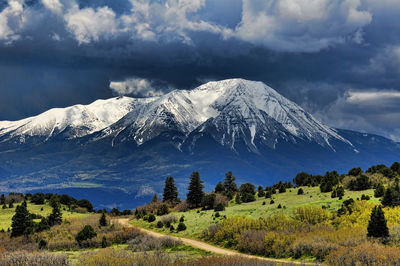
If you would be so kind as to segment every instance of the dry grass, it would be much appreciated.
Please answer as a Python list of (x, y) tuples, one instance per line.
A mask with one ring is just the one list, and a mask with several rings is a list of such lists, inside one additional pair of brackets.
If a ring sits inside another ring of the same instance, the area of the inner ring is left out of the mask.
[(52, 254), (48, 252), (35, 252), (31, 253), (24, 251), (18, 251), (16, 252), (5, 252), (0, 255), (0, 265), (3, 266), (17, 265), (44, 266), (62, 266), (69, 265), (69, 262), (67, 256), (60, 254)]

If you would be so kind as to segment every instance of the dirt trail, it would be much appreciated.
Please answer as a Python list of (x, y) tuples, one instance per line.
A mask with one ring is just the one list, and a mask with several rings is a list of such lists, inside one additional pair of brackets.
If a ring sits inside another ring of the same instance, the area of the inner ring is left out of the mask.
[[(251, 255), (240, 253), (238, 252), (217, 247), (214, 246), (201, 241), (185, 238), (166, 235), (145, 229), (144, 228), (136, 227), (140, 230), (145, 233), (158, 238), (167, 236), (180, 241), (185, 244), (193, 247), (214, 253), (219, 254), (230, 256), (242, 256), (248, 258), (257, 259), (262, 260), (268, 262), (273, 262), (281, 264), (296, 265), (316, 265), (318, 264), (310, 263), (298, 262), (285, 260), (266, 258), (259, 257)], [(129, 218), (120, 218), (115, 221), (127, 227), (133, 227), (129, 222)]]

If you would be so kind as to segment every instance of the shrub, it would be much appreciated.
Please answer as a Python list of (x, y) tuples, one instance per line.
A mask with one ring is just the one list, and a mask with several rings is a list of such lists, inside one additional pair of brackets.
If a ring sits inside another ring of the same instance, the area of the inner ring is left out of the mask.
[(39, 249), (45, 249), (47, 246), (47, 241), (43, 239), (40, 240), (38, 245)]
[(181, 202), (174, 207), (174, 211), (181, 212), (185, 212), (189, 210), (189, 207), (186, 201), (183, 201)]
[(104, 235), (102, 239), (101, 246), (102, 248), (106, 248), (108, 245), (107, 240), (105, 236)]
[(282, 207), (280, 203), (277, 207), (279, 209), (283, 208)]
[(218, 212), (219, 211), (224, 211), (225, 207), (223, 206), (225, 205), (219, 204), (214, 208), (214, 211)]
[(52, 266), (64, 266), (69, 265), (68, 258), (67, 256), (60, 254), (54, 254), (47, 252), (42, 252), (38, 253), (38, 252), (29, 253), (25, 251), (19, 251), (17, 252), (7, 252), (3, 254), (0, 254), (0, 265), (29, 265)]
[(238, 244), (238, 249), (243, 252), (248, 253), (260, 255), (264, 255), (265, 253), (265, 236), (267, 232), (268, 231), (262, 230), (250, 230), (244, 232), (240, 234)]
[(376, 187), (374, 191), (374, 197), (378, 198), (383, 196), (385, 192), (385, 189), (382, 183), (379, 183)]
[(164, 224), (169, 224), (177, 222), (177, 216), (173, 214), (168, 214), (170, 215), (165, 215), (160, 217), (160, 221)]
[(303, 195), (304, 193), (303, 189), (301, 188), (299, 188), (297, 194), (299, 195)]
[(400, 265), (400, 254), (397, 247), (387, 247), (374, 243), (366, 242), (351, 248), (346, 247), (342, 247), (332, 252), (327, 256), (326, 261), (329, 265)]
[(186, 225), (183, 223), (181, 222), (178, 224), (177, 231), (182, 231), (186, 230)]
[(179, 220), (179, 222), (184, 222), (184, 220), (185, 220), (183, 215), (182, 215)]
[(201, 205), (203, 210), (209, 210), (214, 208), (214, 206), (216, 198), (216, 194), (215, 193), (211, 193), (209, 194), (205, 194), (203, 197)]
[(242, 203), (241, 199), (240, 194), (236, 194), (235, 199), (235, 203), (237, 204), (241, 204)]
[(294, 210), (292, 214), (292, 218), (295, 220), (306, 223), (311, 224), (316, 224), (324, 222), (330, 219), (331, 216), (329, 211), (326, 210), (321, 208), (304, 206), (306, 207), (299, 207)]
[(275, 203), (274, 200), (271, 199), (270, 204), (274, 204)]
[(75, 238), (78, 243), (81, 243), (83, 241), (88, 240), (93, 238), (98, 235), (97, 234), (91, 225), (86, 225), (76, 236)]
[(158, 207), (157, 211), (157, 215), (160, 216), (164, 215), (169, 213), (169, 210), (167, 205), (166, 204), (162, 204)]
[(218, 212), (216, 212), (215, 215), (216, 218), (220, 217), (220, 213)]
[(155, 221), (156, 219), (155, 215), (154, 214), (150, 214), (148, 217), (148, 222), (150, 223)]
[(284, 257), (289, 249), (289, 248), (296, 238), (294, 235), (290, 235), (273, 232), (267, 232), (265, 236), (265, 255), (268, 256), (280, 257)]
[(251, 202), (256, 200), (254, 195), (250, 193), (248, 193), (244, 192), (246, 193), (241, 193), (241, 202)]
[(160, 221), (158, 221), (156, 226), (158, 227), (156, 228), (161, 228), (165, 225)]
[(172, 225), (168, 228), (170, 228), (170, 232), (173, 232), (175, 229), (173, 225)]

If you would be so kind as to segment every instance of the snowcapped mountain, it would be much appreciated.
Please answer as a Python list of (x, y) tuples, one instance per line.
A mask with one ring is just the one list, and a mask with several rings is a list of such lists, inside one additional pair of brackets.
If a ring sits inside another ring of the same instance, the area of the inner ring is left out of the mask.
[[(295, 103), (285, 98), (264, 83), (239, 79), (231, 79), (215, 82), (209, 82), (192, 90), (176, 90), (162, 96), (149, 98), (139, 98), (121, 97), (96, 101), (92, 104), (53, 109), (36, 116), (17, 121), (0, 121), (0, 192), (46, 190), (61, 193), (67, 189), (69, 194), (80, 193), (90, 193), (93, 200), (99, 206), (114, 202), (109, 200), (126, 194), (126, 208), (139, 204), (144, 191), (161, 192), (164, 177), (173, 175), (182, 193), (187, 187), (187, 178), (193, 170), (199, 171), (208, 189), (223, 178), (225, 172), (232, 170), (240, 182), (251, 182), (262, 185), (268, 185), (280, 179), (291, 180), (297, 172), (322, 173), (327, 170), (345, 171), (354, 166), (366, 167), (379, 163), (390, 164), (398, 159), (400, 154), (400, 144), (379, 136), (332, 128), (321, 123)], [(103, 196), (111, 191), (115, 194), (107, 198)]]
[(114, 123), (120, 119), (135, 108), (142, 100), (125, 97), (119, 97), (106, 100), (98, 100), (88, 105), (76, 105), (65, 108), (59, 108), (51, 109), (39, 115), (17, 121), (0, 121), (0, 136), (1, 142), (6, 142), (12, 140), (22, 143), (26, 142), (27, 139), (35, 137), (39, 138), (43, 141), (47, 141), (51, 138), (63, 133), (66, 138), (79, 138), (98, 131), (107, 127)]
[(193, 90), (186, 90), (174, 91), (151, 101), (144, 103), (111, 126), (102, 130), (94, 140), (112, 136), (113, 141), (134, 141), (140, 145), (166, 131), (177, 131), (188, 137), (191, 133), (201, 133), (207, 131), (214, 131), (213, 138), (223, 145), (235, 150), (235, 141), (244, 140), (250, 150), (257, 151), (255, 140), (272, 148), (281, 138), (295, 143), (297, 138), (314, 142), (324, 146), (331, 146), (329, 140), (335, 139), (351, 145), (351, 143), (339, 135), (335, 131), (316, 120), (296, 104), (283, 97), (274, 90), (263, 83), (238, 79), (229, 79), (205, 84)]

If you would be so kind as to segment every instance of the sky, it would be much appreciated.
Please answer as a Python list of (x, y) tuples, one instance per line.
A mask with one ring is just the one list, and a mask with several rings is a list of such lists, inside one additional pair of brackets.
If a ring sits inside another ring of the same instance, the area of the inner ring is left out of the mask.
[(69, 106), (75, 104), (87, 104), (97, 99), (124, 95), (143, 97), (161, 95), (174, 89), (191, 89), (207, 81), (238, 77), (253, 80), (262, 81), (301, 106), (321, 121), (329, 126), (379, 134), (400, 142), (400, 0), (167, 0), (0, 0), (0, 120), (15, 120), (38, 114), (51, 108)]

